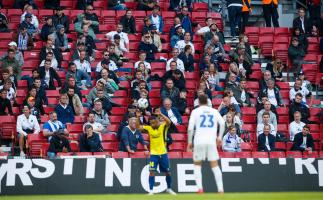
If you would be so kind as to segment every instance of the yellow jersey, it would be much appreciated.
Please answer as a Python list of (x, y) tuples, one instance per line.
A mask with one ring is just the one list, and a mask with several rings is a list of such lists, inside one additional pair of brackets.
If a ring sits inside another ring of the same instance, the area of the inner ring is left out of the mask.
[(167, 143), (166, 142), (167, 132), (168, 126), (167, 128), (166, 123), (161, 123), (158, 129), (154, 129), (150, 126), (147, 125), (143, 126), (143, 129), (147, 131), (149, 135), (150, 141), (150, 154), (153, 155), (160, 155), (165, 154), (167, 153), (167, 149), (166, 147)]

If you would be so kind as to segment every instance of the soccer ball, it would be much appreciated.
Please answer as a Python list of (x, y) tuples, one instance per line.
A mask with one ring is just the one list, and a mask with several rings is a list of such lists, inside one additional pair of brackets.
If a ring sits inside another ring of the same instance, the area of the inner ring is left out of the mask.
[(137, 103), (138, 101), (138, 107), (141, 109), (146, 109), (147, 108), (149, 104), (147, 99), (145, 98), (142, 98), (138, 99)]

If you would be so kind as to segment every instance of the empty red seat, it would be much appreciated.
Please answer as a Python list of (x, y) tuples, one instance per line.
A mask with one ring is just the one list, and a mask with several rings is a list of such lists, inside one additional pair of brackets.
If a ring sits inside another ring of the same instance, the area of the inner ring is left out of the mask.
[(286, 157), (285, 152), (281, 151), (273, 151), (275, 152), (270, 152), (269, 155), (270, 158), (285, 158)]
[(302, 152), (298, 151), (287, 151), (286, 153), (286, 157), (291, 158), (302, 158)]
[(185, 158), (192, 159), (193, 155), (193, 153), (191, 152), (183, 152), (182, 154), (183, 158)]
[(123, 117), (124, 116), (110, 116), (109, 115), (110, 123), (118, 123), (118, 124), (122, 121)]
[(259, 27), (246, 27), (245, 30), (245, 34), (248, 36), (249, 42), (251, 45), (256, 45), (256, 46), (258, 45), (259, 37)]
[(173, 142), (169, 147), (169, 151), (172, 152), (174, 151), (181, 152), (185, 151), (185, 147), (186, 148), (184, 144), (185, 143), (179, 142)]
[(275, 149), (279, 150), (283, 150), (284, 152), (286, 149), (286, 143), (284, 142), (276, 142), (275, 145)]
[(274, 33), (275, 37), (284, 36), (288, 36), (286, 37), (290, 36), (290, 31), (288, 27), (275, 27), (274, 29)]
[(182, 158), (182, 152), (168, 152), (168, 157), (171, 159)]
[(128, 152), (113, 152), (112, 155), (113, 158), (128, 158), (129, 156), (128, 157)]
[(60, 93), (59, 90), (46, 90), (46, 96), (49, 97), (59, 97)]
[(130, 158), (145, 158), (149, 157), (148, 154), (147, 154), (144, 152), (137, 152), (129, 154), (130, 156)]
[(200, 11), (207, 12), (209, 10), (208, 5), (207, 3), (193, 3), (193, 10), (196, 11)]
[(235, 155), (236, 158), (251, 158), (252, 156), (251, 152), (249, 151), (244, 151), (240, 152), (236, 152)]
[(187, 134), (183, 134), (175, 133), (176, 134), (172, 134), (172, 137), (173, 141), (179, 142), (178, 141), (184, 142), (187, 141)]
[[(273, 50), (272, 52), (273, 48), (273, 43), (274, 39), (273, 35), (260, 35), (259, 40), (259, 46), (261, 49), (261, 53), (265, 56), (272, 56)], [(262, 30), (261, 28), (260, 30)]]
[(108, 151), (113, 152), (117, 151), (118, 147), (116, 142), (102, 142), (102, 146), (104, 151)]
[(32, 156), (40, 156), (41, 152), (42, 144), (47, 142), (47, 139), (43, 136), (44, 135), (40, 133), (38, 134), (28, 134), (27, 137), (27, 143), (26, 145), (29, 149), (29, 155)]
[(113, 142), (117, 141), (116, 135), (114, 134), (101, 134), (102, 142)]
[(235, 157), (235, 153), (231, 152), (219, 152), (220, 157), (223, 158), (234, 158)]
[(254, 151), (256, 152), (252, 152), (252, 157), (255, 158), (268, 158), (268, 152), (260, 152)]

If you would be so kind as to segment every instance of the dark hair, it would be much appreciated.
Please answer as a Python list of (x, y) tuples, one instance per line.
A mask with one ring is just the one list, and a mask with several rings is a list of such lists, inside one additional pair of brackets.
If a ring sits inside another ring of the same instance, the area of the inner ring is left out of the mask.
[(204, 94), (202, 94), (198, 96), (199, 104), (202, 105), (207, 105), (208, 99), (208, 97)]
[(209, 19), (212, 19), (212, 17), (207, 17), (205, 20), (206, 23)]
[(262, 117), (266, 115), (270, 116), (269, 112), (264, 112), (262, 115)]
[(70, 62), (68, 65), (68, 69), (69, 68), (73, 65), (75, 65), (75, 63), (74, 62)]
[(184, 48), (184, 52), (188, 51), (191, 47), (190, 45), (186, 45)]
[(296, 93), (295, 97), (298, 96), (302, 98), (303, 98), (303, 95), (300, 93)]
[(307, 124), (303, 126), (303, 130), (305, 128), (309, 130), (310, 130), (310, 126)]
[(49, 55), (53, 55), (53, 52), (48, 52), (47, 51), (46, 56)]
[(9, 73), (9, 70), (7, 69), (3, 69), (2, 71), (2, 75), (4, 73)]
[(5, 91), (6, 92), (8, 91), (4, 89), (1, 89), (0, 92), (1, 93)]
[(92, 125), (88, 124), (84, 127), (85, 132), (86, 131), (91, 128), (93, 131), (93, 129)]
[(153, 114), (153, 115), (150, 116), (148, 122), (149, 120), (149, 122), (153, 120), (157, 120), (158, 118), (158, 116)]
[(49, 59), (47, 59), (46, 58), (45, 63), (47, 62), (51, 62), (49, 63), (53, 62)]
[(15, 50), (11, 49), (8, 49), (8, 53), (15, 53)]

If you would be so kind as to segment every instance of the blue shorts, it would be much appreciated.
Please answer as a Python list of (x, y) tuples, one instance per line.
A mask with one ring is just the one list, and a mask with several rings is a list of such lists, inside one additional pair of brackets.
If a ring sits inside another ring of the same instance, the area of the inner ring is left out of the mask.
[(150, 164), (149, 170), (152, 171), (157, 171), (159, 165), (159, 168), (160, 172), (169, 172), (170, 170), (170, 166), (168, 156), (167, 154), (163, 154), (161, 155), (151, 155), (150, 158), (149, 166)]

